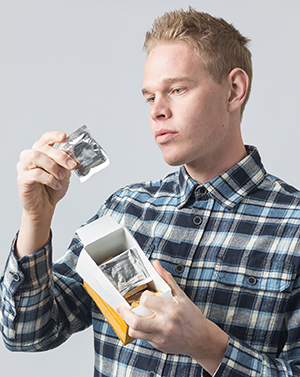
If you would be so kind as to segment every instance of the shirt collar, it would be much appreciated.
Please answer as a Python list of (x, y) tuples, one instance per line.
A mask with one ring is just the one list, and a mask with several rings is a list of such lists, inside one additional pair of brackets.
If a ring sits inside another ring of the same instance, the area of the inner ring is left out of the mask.
[[(229, 210), (233, 208), (245, 197), (260, 184), (266, 173), (261, 160), (258, 150), (252, 146), (245, 146), (247, 152), (247, 156), (237, 164), (211, 181), (204, 184), (210, 196), (216, 200), (225, 208)], [(178, 206), (183, 207), (194, 193), (195, 188), (200, 185), (189, 176), (184, 167), (181, 167), (179, 173), (179, 191)]]

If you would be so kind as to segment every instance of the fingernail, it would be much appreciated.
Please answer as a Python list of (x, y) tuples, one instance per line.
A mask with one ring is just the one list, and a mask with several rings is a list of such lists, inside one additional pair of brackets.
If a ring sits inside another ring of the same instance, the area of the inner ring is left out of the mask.
[(56, 134), (57, 138), (61, 139), (62, 137), (63, 139), (64, 133), (63, 132), (59, 132)]
[(61, 183), (58, 181), (56, 183), (56, 187), (57, 189), (61, 189), (62, 187)]
[(75, 161), (71, 159), (70, 158), (67, 162), (67, 165), (72, 169), (77, 165)]

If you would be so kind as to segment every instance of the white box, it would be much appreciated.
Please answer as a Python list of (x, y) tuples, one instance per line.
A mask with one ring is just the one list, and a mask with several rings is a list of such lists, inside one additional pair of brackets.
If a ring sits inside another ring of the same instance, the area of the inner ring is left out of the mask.
[[(153, 280), (149, 286), (156, 291), (162, 291), (161, 297), (168, 299), (172, 298), (171, 290), (167, 283), (163, 280), (153, 267), (136, 241), (127, 228), (121, 226), (109, 216), (107, 215), (77, 230), (77, 232), (84, 246), (83, 250), (81, 251), (76, 269), (84, 281), (84, 286), (114, 329), (124, 345), (134, 340), (127, 335), (127, 326), (115, 309), (122, 303), (130, 309), (131, 307), (107, 278), (98, 266), (109, 258), (117, 255), (131, 248), (136, 248), (145, 267)], [(154, 314), (148, 309), (141, 305), (131, 310), (135, 313), (142, 316), (148, 316)]]

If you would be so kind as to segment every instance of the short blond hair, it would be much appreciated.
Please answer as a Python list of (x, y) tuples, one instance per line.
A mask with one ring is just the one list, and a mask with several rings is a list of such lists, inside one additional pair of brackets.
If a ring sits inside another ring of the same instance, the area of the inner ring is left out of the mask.
[(168, 12), (154, 20), (151, 30), (146, 33), (144, 45), (144, 50), (149, 54), (152, 49), (160, 42), (173, 41), (181, 41), (189, 43), (195, 49), (202, 61), (204, 66), (212, 76), (216, 82), (220, 83), (235, 68), (241, 68), (246, 72), (249, 78), (249, 85), (246, 98), (241, 108), (241, 115), (245, 106), (250, 94), (252, 79), (252, 64), (251, 53), (247, 46), (250, 40), (242, 35), (233, 25), (228, 23), (223, 18), (216, 18), (207, 13), (199, 12), (189, 6), (189, 11), (179, 10)]

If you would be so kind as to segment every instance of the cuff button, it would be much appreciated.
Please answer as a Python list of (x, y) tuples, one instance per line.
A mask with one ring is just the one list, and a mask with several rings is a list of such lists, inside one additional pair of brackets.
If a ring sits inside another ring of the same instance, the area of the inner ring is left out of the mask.
[(13, 273), (12, 276), (13, 280), (17, 282), (20, 281), (20, 277), (17, 273)]

